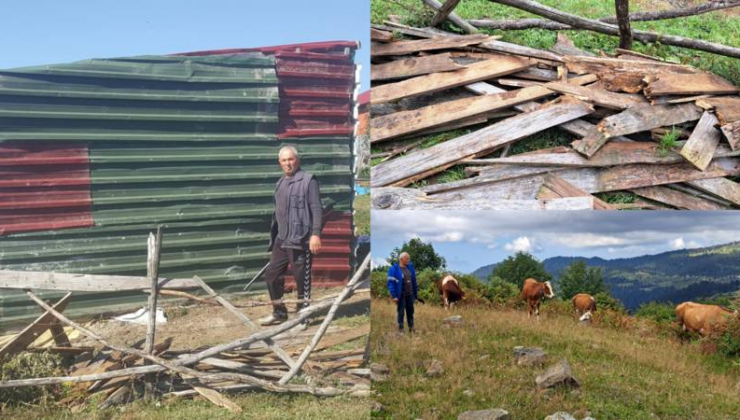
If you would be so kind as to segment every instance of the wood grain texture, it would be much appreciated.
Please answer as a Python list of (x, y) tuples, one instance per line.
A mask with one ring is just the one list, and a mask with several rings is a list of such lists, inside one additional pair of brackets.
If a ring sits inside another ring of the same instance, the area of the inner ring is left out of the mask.
[[(446, 18), (459, 27), (468, 33), (473, 33), (477, 32), (477, 28), (472, 25), (450, 10), (447, 14)], [(437, 0), (423, 0), (424, 3), (435, 11), (439, 11), (445, 6)]]
[(717, 117), (721, 125), (725, 125), (736, 121), (740, 121), (740, 97), (734, 96), (729, 97), (716, 97), (700, 99), (696, 101), (696, 105), (706, 110), (714, 110)]
[[(26, 271), (0, 270), (0, 288), (52, 290), (75, 291), (85, 291), (89, 292), (139, 290), (151, 288), (151, 281), (145, 277), (102, 275), (89, 275), (62, 273)], [(186, 289), (198, 287), (197, 283), (191, 279), (159, 279), (159, 288)]]
[(648, 78), (647, 85), (644, 90), (645, 94), (653, 97), (657, 96), (676, 95), (696, 95), (709, 94), (714, 95), (738, 93), (738, 88), (728, 81), (721, 77), (711, 73), (701, 73), (692, 75), (680, 74), (665, 74), (657, 76), (657, 80), (652, 80)]
[(740, 150), (740, 120), (727, 124), (721, 126), (721, 130), (727, 139), (732, 150)]
[(398, 60), (383, 64), (375, 64), (371, 66), (371, 81), (375, 81), (399, 79), (439, 72), (453, 71), (461, 69), (465, 67), (458, 64), (453, 61), (449, 52), (445, 53), (419, 57), (414, 57)]
[(466, 36), (437, 38), (411, 41), (400, 41), (384, 44), (376, 44), (371, 47), (371, 57), (412, 54), (424, 51), (428, 51), (446, 49), (451, 49), (474, 45), (487, 41), (490, 37), (488, 35), (481, 34)]
[(468, 84), (517, 72), (535, 65), (535, 61), (509, 56), (501, 56), (500, 58), (474, 63), (463, 69), (452, 72), (438, 73), (419, 76), (399, 82), (382, 85), (371, 89), (371, 100), (373, 104), (383, 103), (409, 97), (436, 92)]
[(546, 177), (541, 188), (538, 192), (536, 197), (541, 200), (547, 200), (560, 198), (577, 197), (592, 197), (594, 206), (593, 207), (594, 210), (614, 210), (615, 207), (595, 197), (571, 184), (554, 174), (553, 174)]
[(685, 157), (687, 161), (691, 163), (699, 169), (703, 171), (708, 166), (712, 159), (718, 146), (721, 135), (720, 130), (714, 127), (719, 123), (717, 119), (712, 113), (705, 111), (690, 136), (686, 143), (681, 150), (680, 154)]
[(461, 0), (447, 0), (437, 11), (437, 12), (431, 21), (430, 26), (434, 27), (438, 26), (445, 21), (448, 17), (453, 11), (455, 7), (459, 4)]
[(478, 48), (481, 48), (493, 51), (516, 55), (526, 57), (536, 58), (556, 62), (562, 62), (564, 58), (560, 55), (552, 52), (537, 49), (516, 44), (496, 40), (484, 42), (478, 45)]
[(667, 204), (678, 209), (693, 210), (722, 210), (728, 208), (712, 201), (708, 200), (683, 192), (663, 186), (652, 186), (633, 189), (630, 191), (640, 196), (662, 203)]
[(740, 184), (720, 176), (719, 178), (714, 178), (690, 181), (688, 185), (721, 198), (730, 202), (736, 206), (740, 206)]
[(371, 41), (384, 42), (390, 42), (393, 40), (393, 36), (392, 32), (387, 31), (374, 28), (371, 28)]
[[(36, 339), (53, 325), (58, 325), (56, 318), (52, 313), (46, 311), (18, 334), (4, 346), (0, 350), (0, 360), (5, 357), (14, 355), (22, 351), (32, 344)], [(68, 293), (63, 297), (53, 306), (57, 311), (61, 312), (65, 310), (71, 298), (72, 293)]]
[(576, 86), (570, 83), (564, 82), (552, 82), (547, 84), (548, 88), (557, 92), (576, 96), (583, 100), (594, 103), (596, 105), (615, 110), (624, 110), (633, 106), (646, 104), (644, 98), (618, 93), (612, 92), (606, 90), (593, 87), (583, 86)]

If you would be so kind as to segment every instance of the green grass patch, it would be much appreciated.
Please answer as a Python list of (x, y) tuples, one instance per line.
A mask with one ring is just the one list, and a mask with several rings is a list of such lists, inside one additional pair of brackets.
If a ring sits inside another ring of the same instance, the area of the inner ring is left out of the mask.
[(360, 236), (365, 235), (370, 235), (370, 217), (371, 197), (369, 193), (364, 195), (359, 195), (355, 196), (354, 205), (355, 212), (354, 217), (354, 221), (356, 229), (356, 235)]

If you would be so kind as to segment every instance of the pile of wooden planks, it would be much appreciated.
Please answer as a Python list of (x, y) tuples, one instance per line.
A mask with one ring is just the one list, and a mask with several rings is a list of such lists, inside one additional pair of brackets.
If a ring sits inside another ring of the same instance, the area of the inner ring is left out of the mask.
[[(630, 51), (619, 50), (615, 56), (597, 56), (580, 50), (561, 33), (551, 52), (507, 43), (483, 34), (457, 35), (431, 28), (415, 28), (390, 22), (372, 27), (371, 141), (375, 166), (371, 170), (374, 209), (482, 208), (499, 209), (606, 209), (629, 208), (666, 209), (728, 209), (740, 207), (740, 99), (738, 88), (718, 75)], [(553, 128), (567, 134), (567, 143), (543, 149), (511, 146)], [(633, 202), (628, 204), (608, 204), (592, 194), (626, 192)], [(467, 178), (445, 183), (440, 174), (454, 167)], [(432, 133), (464, 133), (440, 142), (427, 142)]]

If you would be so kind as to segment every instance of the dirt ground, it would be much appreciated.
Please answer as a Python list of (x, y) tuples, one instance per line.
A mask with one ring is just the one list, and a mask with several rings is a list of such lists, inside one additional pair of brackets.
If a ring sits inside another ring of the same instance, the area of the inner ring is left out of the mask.
[[(249, 335), (251, 329), (219, 304), (211, 305), (192, 301), (178, 302), (166, 301), (161, 305), (168, 320), (166, 324), (158, 324), (156, 330), (156, 343), (173, 336), (170, 350), (193, 349), (228, 342)], [(130, 346), (146, 337), (146, 326), (109, 319), (104, 319), (87, 326), (92, 330), (115, 343), (123, 343)], [(224, 296), (256, 324), (258, 319), (269, 314), (271, 310), (270, 305), (256, 306), (252, 305), (269, 302), (268, 296), (264, 294), (255, 296), (245, 297)], [(369, 323), (370, 302), (368, 293), (359, 293), (344, 301), (335, 318), (335, 325), (343, 318), (347, 319), (360, 315), (366, 315)], [(325, 311), (310, 318), (310, 329), (301, 335), (291, 331), (282, 334), (276, 338), (286, 339), (288, 347), (292, 341), (299, 342), (309, 332), (315, 329), (323, 320)], [(318, 300), (322, 297), (340, 292), (343, 287), (324, 289), (315, 289), (313, 298)], [(99, 343), (89, 338), (82, 338), (72, 344), (78, 346), (86, 346), (101, 347)], [(296, 309), (296, 303), (288, 303), (289, 316), (294, 317)], [(285, 300), (295, 299), (295, 294), (286, 294)]]

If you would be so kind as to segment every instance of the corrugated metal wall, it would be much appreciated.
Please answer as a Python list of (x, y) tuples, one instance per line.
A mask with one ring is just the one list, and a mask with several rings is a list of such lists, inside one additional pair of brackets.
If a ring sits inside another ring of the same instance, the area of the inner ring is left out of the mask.
[[(276, 161), (277, 150), (284, 144), (295, 144), (303, 156), (303, 167), (317, 176), (321, 184), (323, 199), (338, 211), (330, 216), (324, 234), (326, 250), (313, 266), (318, 282), (334, 283), (346, 279), (350, 271), (353, 181), (351, 137), (278, 138), (283, 110), (275, 57), (252, 51), (225, 55), (147, 57), (101, 60), (0, 71), (0, 172), (10, 175), (0, 189), (0, 268), (84, 273), (141, 275), (145, 273), (146, 237), (156, 224), (165, 224), (161, 274), (164, 278), (198, 275), (221, 290), (235, 290), (265, 264), (274, 183), (281, 174)], [(116, 309), (146, 300), (144, 293), (78, 294), (66, 312), (75, 315)], [(66, 184), (64, 180), (80, 178), (31, 165), (34, 158), (59, 160), (59, 167), (78, 174), (88, 165), (87, 203), (94, 227), (75, 229), (55, 229), (56, 224), (71, 220), (83, 226), (91, 220), (78, 217), (85, 202), (85, 186)], [(1, 328), (39, 313), (22, 294), (0, 290)], [(49, 205), (13, 204), (30, 196)], [(35, 229), (23, 229), (24, 223), (40, 219), (46, 222)], [(30, 181), (45, 189), (42, 196), (28, 187)], [(345, 111), (344, 120), (352, 120), (351, 105)], [(89, 155), (88, 164), (79, 158), (82, 151)], [(12, 233), (20, 230), (41, 230), (36, 232)]]

